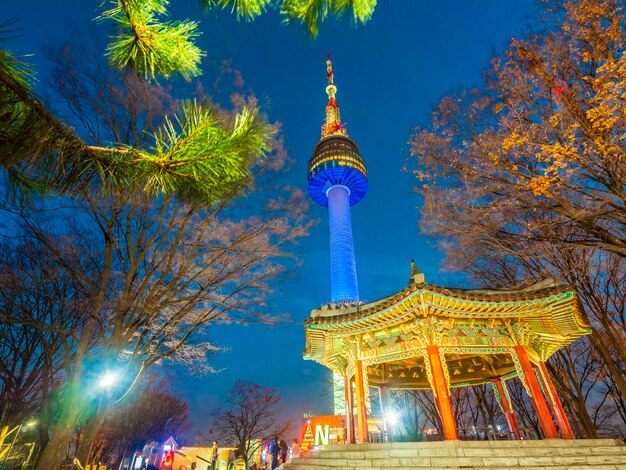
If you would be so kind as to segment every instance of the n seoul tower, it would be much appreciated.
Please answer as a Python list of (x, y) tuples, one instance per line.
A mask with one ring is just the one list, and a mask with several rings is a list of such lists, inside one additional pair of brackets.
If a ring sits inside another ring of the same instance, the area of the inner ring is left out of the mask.
[(335, 98), (337, 88), (334, 84), (334, 77), (329, 54), (327, 64), (327, 74), (328, 84), (326, 91), (328, 98), (325, 123), (322, 127), (322, 138), (316, 146), (308, 163), (308, 195), (318, 204), (329, 209), (331, 274), (331, 301), (337, 303), (358, 301), (359, 297), (355, 257), (352, 233), (350, 207), (358, 202), (365, 196), (368, 186), (365, 163), (354, 141), (349, 138), (344, 125), (340, 119), (340, 110)]

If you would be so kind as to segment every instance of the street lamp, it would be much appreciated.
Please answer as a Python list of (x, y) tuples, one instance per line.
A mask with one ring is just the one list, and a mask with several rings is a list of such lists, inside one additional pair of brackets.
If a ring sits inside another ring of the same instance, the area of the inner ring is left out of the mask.
[(399, 419), (399, 417), (398, 413), (392, 410), (390, 410), (386, 415), (386, 423), (393, 427), (394, 426), (396, 425)]
[[(101, 414), (101, 410), (104, 406), (104, 415), (106, 415), (106, 409), (108, 408), (111, 397), (111, 391), (118, 385), (121, 373), (119, 371), (111, 370), (105, 370), (100, 376), (97, 382), (97, 388), (105, 393), (98, 393), (96, 411), (92, 419), (94, 419)], [(93, 440), (89, 442), (89, 448), (85, 457), (86, 461), (85, 464), (88, 464), (93, 450)], [(97, 432), (104, 417), (102, 417), (100, 422), (96, 423), (97, 428), (92, 432)], [(81, 463), (76, 457), (74, 463), (81, 468)]]
[(118, 375), (114, 372), (110, 371), (106, 371), (101, 377), (98, 384), (100, 388), (105, 389), (109, 389), (115, 385), (118, 379)]
[(383, 416), (383, 427), (384, 431), (383, 438), (383, 442), (391, 442), (391, 437), (396, 429), (394, 429), (399, 420), (399, 414), (395, 411), (393, 409), (389, 409)]

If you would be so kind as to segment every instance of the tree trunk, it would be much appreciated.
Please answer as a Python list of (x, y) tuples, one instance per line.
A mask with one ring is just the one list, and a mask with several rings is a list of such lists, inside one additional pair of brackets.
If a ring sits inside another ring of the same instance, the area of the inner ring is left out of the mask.
[(482, 427), (488, 429), (490, 424), (488, 421), (486, 409), (487, 405), (486, 400), (486, 393), (483, 385), (480, 385), (473, 388), (482, 422)]
[(587, 410), (585, 400), (581, 397), (577, 403), (573, 405), (576, 410), (576, 414), (579, 419), (581, 425), (583, 429), (583, 432), (586, 438), (591, 439), (595, 439), (599, 437), (594, 423)]
[(581, 428), (582, 424), (580, 418), (567, 399), (563, 399), (563, 406), (567, 413), (570, 419), (569, 420), (571, 426), (576, 437), (579, 438), (583, 436), (588, 437), (585, 432)]
[(96, 439), (98, 433), (105, 419), (105, 413), (95, 412), (97, 413), (88, 420), (83, 429), (83, 435), (79, 446), (77, 450), (76, 456), (83, 466), (92, 463), (91, 460), (95, 457), (91, 455), (92, 453), (93, 445)]
[(72, 439), (75, 432), (75, 427), (78, 421), (79, 411), (75, 403), (70, 402), (65, 404), (62, 414), (51, 435), (48, 443), (44, 449), (36, 465), (35, 470), (59, 470), (65, 458), (68, 444)]
[(608, 369), (612, 379), (615, 385), (618, 389), (621, 395), (626, 398), (626, 382), (622, 376), (621, 372), (615, 363), (604, 343), (596, 331), (592, 328), (592, 332), (589, 336), (591, 342), (602, 358)]

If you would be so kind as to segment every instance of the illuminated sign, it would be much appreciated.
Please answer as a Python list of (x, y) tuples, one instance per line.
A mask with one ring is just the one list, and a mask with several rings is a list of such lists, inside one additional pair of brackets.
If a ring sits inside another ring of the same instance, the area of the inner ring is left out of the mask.
[(329, 445), (330, 426), (328, 424), (323, 426), (318, 424), (315, 428), (315, 445)]
[(305, 453), (315, 446), (324, 446), (332, 444), (341, 443), (345, 442), (345, 415), (330, 415), (328, 416), (307, 416), (303, 419), (302, 424), (301, 445), (300, 450)]
[(168, 450), (164, 452), (163, 460), (161, 466), (165, 468), (171, 468), (173, 465), (174, 455), (174, 451), (172, 450)]

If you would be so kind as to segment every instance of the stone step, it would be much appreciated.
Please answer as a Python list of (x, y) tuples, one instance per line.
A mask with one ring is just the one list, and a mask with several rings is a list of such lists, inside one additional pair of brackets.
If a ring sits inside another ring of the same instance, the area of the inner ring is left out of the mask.
[(408, 468), (421, 467), (466, 468), (499, 468), (511, 466), (532, 468), (558, 466), (597, 466), (604, 467), (608, 465), (626, 465), (626, 454), (621, 455), (565, 456), (484, 457), (466, 457), (400, 458), (356, 460), (342, 459), (303, 459), (295, 460), (292, 464), (288, 464), (285, 469), (293, 469), (292, 465), (299, 467), (342, 468)]
[[(575, 466), (569, 465), (541, 466), (540, 467), (534, 466), (525, 467), (515, 466), (485, 467), (471, 467), (449, 466), (442, 467), (436, 466), (402, 467), (403, 470), (483, 470), (487, 469), (492, 470), (577, 470), (589, 469), (596, 470), (623, 470), (626, 468), (623, 464), (619, 465), (594, 465), (584, 464)], [(283, 469), (288, 470), (328, 470), (329, 467), (323, 466), (295, 466), (292, 464), (284, 464)], [(366, 470), (388, 470), (389, 467), (379, 468), (368, 466)], [(361, 470), (361, 467), (343, 467), (342, 470)]]
[(493, 440), (485, 441), (481, 440), (475, 441), (436, 441), (377, 443), (359, 444), (333, 444), (322, 447), (326, 451), (333, 451), (337, 450), (341, 451), (358, 449), (359, 451), (370, 450), (377, 450), (389, 448), (394, 449), (427, 447), (431, 448), (456, 446), (467, 447), (517, 447), (521, 446), (530, 447), (573, 447), (586, 446), (590, 447), (597, 446), (624, 446), (624, 443), (618, 439), (584, 439), (576, 440), (554, 439), (548, 439), (546, 440)]
[(283, 466), (284, 470), (320, 470), (324, 469), (367, 470), (390, 469), (404, 470), (435, 469), (495, 469), (540, 470), (581, 469), (626, 470), (626, 448), (621, 441), (608, 439), (590, 440), (492, 441), (456, 441), (346, 445), (334, 445), (313, 451)]
[(311, 452), (307, 458), (338, 460), (336, 459), (349, 460), (353, 459), (357, 460), (406, 457), (420, 457), (424, 458), (452, 456), (465, 457), (496, 457), (500, 456), (521, 457), (548, 454), (555, 456), (581, 456), (604, 455), (626, 455), (626, 447), (616, 447), (600, 446), (596, 447), (562, 447), (540, 448), (535, 447), (507, 448), (442, 448), (400, 449), (342, 452), (337, 451), (325, 452)]

